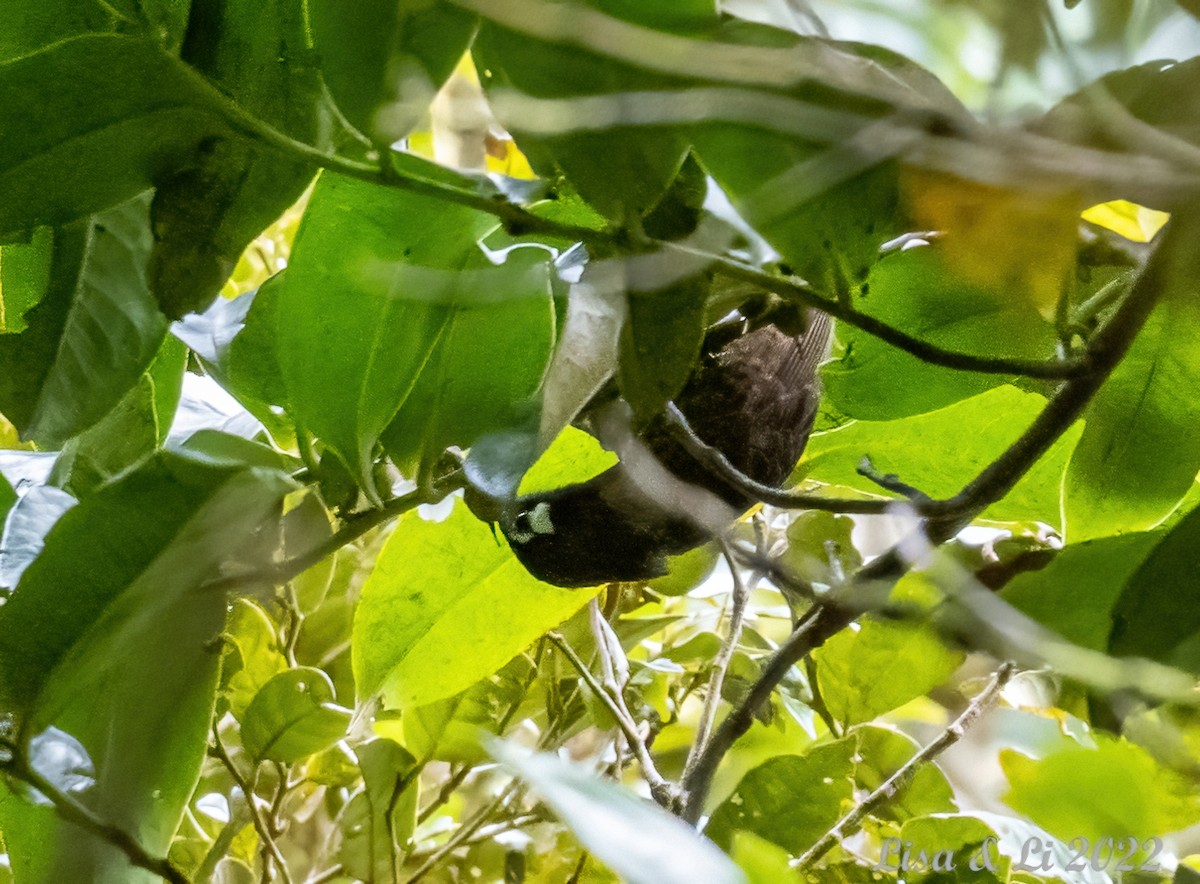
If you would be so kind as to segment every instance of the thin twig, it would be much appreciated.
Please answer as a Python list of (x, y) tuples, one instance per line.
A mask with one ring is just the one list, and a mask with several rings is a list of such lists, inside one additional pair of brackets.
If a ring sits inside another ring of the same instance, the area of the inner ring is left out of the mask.
[(957, 510), (947, 501), (925, 499), (901, 500), (874, 498), (834, 498), (808, 492), (776, 488), (753, 479), (734, 466), (724, 454), (701, 440), (674, 402), (668, 402), (664, 414), (668, 430), (694, 458), (732, 487), (764, 503), (784, 509), (800, 509), (850, 514), (886, 514), (899, 504), (913, 510), (920, 515), (953, 515)]
[(888, 491), (902, 496), (912, 503), (919, 503), (931, 500), (930, 496), (914, 486), (904, 482), (895, 474), (882, 474), (877, 472), (869, 456), (864, 456), (856, 469), (857, 474)]
[[(1091, 363), (1086, 353), (1066, 359), (1030, 359), (982, 356), (947, 349), (890, 325), (843, 302), (819, 293), (808, 282), (756, 269), (732, 259), (713, 256), (712, 267), (720, 275), (745, 282), (821, 311), (906, 352), (927, 363), (954, 369), (979, 373), (1021, 376), (1040, 379), (1059, 380), (1080, 376), (1091, 370)], [(665, 244), (670, 248), (685, 249), (677, 244)]]
[(51, 802), (59, 818), (86, 831), (121, 851), (132, 865), (150, 872), (173, 884), (189, 884), (188, 877), (167, 858), (153, 855), (133, 836), (117, 825), (103, 819), (68, 793), (62, 791), (33, 767), (13, 745), (7, 744), (11, 757), (0, 769), (17, 780), (24, 782)]
[(591, 690), (612, 715), (638, 760), (652, 795), (661, 806), (670, 808), (674, 800), (675, 791), (669, 782), (661, 775), (637, 729), (636, 724), (628, 714), (596, 679), (584, 662), (562, 636), (551, 631), (546, 636), (565, 656)]
[(695, 737), (684, 766), (681, 783), (686, 784), (690, 779), (693, 770), (708, 742), (716, 717), (728, 668), (740, 640), (750, 591), (740, 574), (735, 556), (727, 544), (724, 553), (730, 570), (733, 584), (731, 595), (729, 630), (714, 661), (705, 699)]
[(220, 737), (217, 724), (214, 720), (212, 727), (214, 750), (217, 756), (243, 794), (250, 814), (252, 823), (263, 845), (263, 849), (278, 868), (281, 879), (287, 884), (291, 884), (290, 873), (267, 820), (263, 817), (260, 808), (256, 805), (254, 788), (238, 769), (232, 758), (228, 753)]
[(920, 767), (934, 759), (960, 740), (967, 730), (992, 704), (1015, 672), (1015, 665), (1007, 662), (1000, 666), (987, 686), (941, 734), (913, 756), (877, 788), (863, 799), (822, 836), (819, 840), (791, 864), (796, 867), (808, 866), (856, 831), (867, 815), (892, 799), (908, 786)]
[(433, 870), (446, 858), (470, 839), (485, 823), (491, 815), (509, 803), (510, 799), (521, 789), (520, 784), (514, 781), (507, 786), (499, 795), (467, 822), (463, 823), (440, 848), (430, 855), (426, 861), (407, 879), (406, 884), (415, 884)]
[(341, 528), (311, 550), (259, 571), (222, 577), (207, 583), (204, 589), (220, 591), (234, 591), (264, 584), (275, 585), (284, 584), (373, 529), (423, 504), (435, 502), (463, 485), (465, 481), (460, 471), (440, 481), (433, 495), (418, 490), (389, 500), (380, 507), (355, 514)]

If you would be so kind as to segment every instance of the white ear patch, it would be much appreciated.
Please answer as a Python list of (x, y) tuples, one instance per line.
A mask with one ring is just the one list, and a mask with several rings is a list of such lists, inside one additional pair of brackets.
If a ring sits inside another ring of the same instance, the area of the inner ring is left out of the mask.
[(521, 544), (530, 543), (536, 536), (553, 534), (555, 529), (550, 517), (550, 503), (546, 501), (541, 501), (530, 510), (526, 510), (517, 514), (512, 530), (508, 533), (509, 539)]
[(541, 501), (529, 512), (528, 516), (529, 526), (535, 534), (550, 534), (554, 533), (555, 529), (550, 517), (550, 503), (546, 501)]

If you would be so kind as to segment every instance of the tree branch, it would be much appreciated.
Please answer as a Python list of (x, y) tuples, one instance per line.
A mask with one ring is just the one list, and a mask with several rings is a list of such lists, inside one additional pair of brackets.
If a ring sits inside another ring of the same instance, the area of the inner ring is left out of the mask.
[(600, 684), (584, 662), (562, 636), (555, 632), (549, 632), (547, 637), (564, 655), (579, 674), (582, 679), (605, 706), (613, 717), (639, 761), (643, 775), (657, 803), (670, 809), (675, 797), (675, 791), (670, 784), (659, 772), (631, 717)]
[(1006, 662), (1000, 666), (987, 686), (941, 734), (913, 756), (884, 782), (844, 816), (813, 845), (791, 864), (796, 867), (808, 866), (850, 835), (857, 831), (862, 821), (867, 815), (893, 798), (908, 786), (918, 769), (935, 758), (960, 740), (967, 730), (997, 698), (1000, 692), (1015, 672), (1015, 665)]
[[(717, 273), (758, 287), (821, 311), (886, 342), (928, 363), (954, 369), (989, 374), (1014, 375), (1040, 379), (1060, 380), (1087, 374), (1093, 366), (1086, 353), (1073, 358), (1041, 360), (980, 356), (947, 349), (909, 334), (843, 302), (820, 294), (807, 282), (758, 270), (731, 259), (713, 256), (713, 267)], [(674, 244), (664, 244), (672, 248), (684, 248)]]
[(205, 590), (234, 591), (264, 584), (275, 585), (286, 583), (371, 530), (423, 504), (436, 502), (466, 483), (461, 471), (456, 471), (436, 485), (432, 493), (416, 490), (387, 501), (379, 508), (366, 510), (351, 516), (341, 528), (311, 550), (262, 570), (219, 578), (205, 584)]
[(132, 865), (150, 872), (173, 884), (190, 884), (188, 877), (167, 858), (155, 856), (148, 852), (136, 838), (115, 824), (103, 819), (68, 793), (62, 791), (33, 767), (14, 744), (6, 744), (11, 756), (1, 767), (6, 773), (32, 787), (52, 804), (57, 815), (67, 822), (79, 827), (121, 851)]

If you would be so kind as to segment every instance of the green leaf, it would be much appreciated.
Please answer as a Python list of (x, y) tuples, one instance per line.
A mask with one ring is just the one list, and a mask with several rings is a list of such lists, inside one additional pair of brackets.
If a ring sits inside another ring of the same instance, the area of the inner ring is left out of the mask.
[(4, 476), (0, 474), (0, 525), (2, 525), (12, 507), (17, 502), (17, 496), (15, 491)]
[[(211, 304), (246, 246), (300, 196), (317, 170), (307, 159), (297, 159), (243, 137), (207, 139), (190, 155), (185, 155), (169, 175), (159, 177), (153, 209), (156, 240), (149, 271), (150, 285), (164, 311), (172, 320)], [(193, 0), (187, 35), (180, 56), (248, 113), (299, 141), (327, 151), (332, 147), (328, 113), (307, 32), (305, 4), (299, 0), (270, 0), (249, 4), (207, 0)]]
[(1164, 535), (1150, 535), (1151, 539), (1161, 536), (1161, 539), (1128, 580), (1117, 599), (1112, 615), (1112, 632), (1108, 647), (1110, 653), (1125, 656), (1140, 656), (1177, 666), (1191, 673), (1200, 673), (1200, 605), (1197, 600), (1195, 575), (1200, 567), (1200, 509), (1195, 509)]
[(177, 49), (187, 23), (188, 7), (186, 0), (153, 0), (137, 3), (137, 15), (126, 14), (119, 8), (120, 4), (96, 3), (80, 3), (75, 0), (46, 0), (46, 2), (10, 4), (5, 11), (5, 26), (0, 31), (0, 60), (15, 58), (68, 38), (89, 33), (121, 31), (128, 34), (132, 32), (160, 42), (170, 50)]
[(343, 115), (359, 130), (378, 142), (389, 144), (406, 135), (427, 112), (429, 104), (467, 48), (475, 25), (474, 16), (450, 5), (419, 0), (366, 0), (349, 5), (330, 0), (310, 0), (308, 7), (315, 48), (319, 55), (322, 76)]
[(734, 837), (732, 848), (732, 857), (746, 874), (750, 884), (781, 884), (788, 881), (801, 882), (800, 873), (789, 865), (790, 857), (788, 852), (768, 841), (748, 832), (737, 832)]
[(510, 551), (462, 506), (457, 505), (447, 521), (432, 524), (411, 513), (402, 518), (381, 553), (364, 589), (354, 622), (352, 651), (357, 691), (361, 699), (382, 692), (388, 705), (408, 709), (453, 695), (494, 672), (589, 601), (587, 593), (561, 589), (537, 581), (520, 564)]
[(187, 348), (174, 337), (168, 336), (149, 370), (109, 414), (78, 436), (68, 441), (56, 464), (52, 481), (81, 499), (98, 485), (121, 473), (158, 447), (165, 439), (180, 396), (187, 355)]
[[(145, 198), (139, 198), (84, 222), (54, 231), (48, 286), (38, 305), (24, 316), (28, 326), (21, 334), (0, 336), (0, 409), (21, 430), (23, 438), (33, 438), (53, 447), (90, 426), (113, 409), (142, 376), (154, 359), (166, 332), (166, 322), (149, 295), (142, 274), (151, 245)], [(5, 246), (3, 252), (40, 247), (41, 239), (30, 246)]]
[(629, 292), (628, 297), (628, 312), (621, 331), (619, 372), (618, 377), (622, 396), (629, 402), (638, 420), (644, 422), (661, 413), (665, 405), (680, 392), (698, 362), (706, 329), (705, 312), (708, 284), (705, 278), (693, 278), (654, 292)]
[[(900, 832), (898, 850), (903, 851), (905, 842), (911, 843), (915, 849), (922, 850), (932, 859), (936, 853), (948, 851), (955, 867), (954, 881), (966, 884), (996, 884), (1006, 881), (1011, 859), (1003, 854), (996, 831), (983, 820), (975, 816), (951, 814), (940, 814), (907, 820)], [(881, 856), (881, 862), (893, 867), (899, 864), (899, 858), (893, 852), (886, 861)]]
[[(1045, 405), (1044, 397), (1009, 386), (1003, 386), (935, 411), (893, 421), (858, 421), (812, 438), (797, 475), (834, 485), (882, 496), (882, 489), (856, 472), (864, 456), (869, 458), (877, 474), (896, 474), (904, 481), (936, 499), (952, 496), (1009, 446)], [(1077, 426), (1067, 431), (1005, 497), (984, 511), (983, 518), (999, 521), (1041, 521), (1051, 525), (1061, 524), (1059, 490), (1070, 453), (1083, 428)], [(962, 444), (962, 427), (971, 427), (971, 445)]]
[[(983, 356), (1053, 358), (1057, 338), (1053, 325), (1042, 320), (1026, 301), (973, 285), (950, 271), (937, 244), (889, 254), (873, 266), (864, 287), (853, 291), (853, 306), (913, 336), (947, 348)], [(834, 406), (846, 416), (870, 420), (888, 420), (934, 410), (1006, 383), (1004, 376), (963, 372), (930, 364), (845, 323), (836, 324), (840, 355), (822, 371), (825, 392)]]
[(713, 813), (704, 832), (719, 846), (728, 849), (737, 831), (751, 832), (795, 854), (801, 853), (829, 829), (842, 814), (842, 804), (852, 797), (853, 757), (857, 747), (852, 738), (813, 748), (803, 755), (779, 755), (756, 767), (744, 776), (733, 793)]
[(551, 297), (549, 253), (535, 247), (512, 250), (503, 264), (492, 265), (476, 243), (496, 222), (482, 213), (392, 189), (328, 175), (320, 180), (300, 228), (289, 268), (277, 290), (277, 347), (289, 401), (301, 423), (337, 453), (364, 488), (371, 488), (371, 452), (386, 427), (389, 452), (405, 465), (439, 454), (449, 444), (468, 445), (485, 432), (520, 424), (541, 381), (552, 343), (554, 315)]
[(224, 690), (231, 714), (241, 721), (247, 708), (263, 686), (275, 676), (287, 670), (288, 662), (280, 647), (278, 633), (268, 614), (256, 602), (239, 597), (231, 606), (226, 627), (227, 645), (227, 659), (223, 669)]
[(567, 824), (582, 844), (598, 859), (631, 884), (693, 884), (699, 880), (711, 884), (746, 884), (746, 877), (731, 860), (679, 819), (622, 788), (578, 767), (568, 765), (549, 755), (530, 755), (498, 742), (492, 744), (491, 753), (525, 780)]
[[(41, 720), (78, 697), (105, 675), (108, 665), (120, 661), (137, 648), (140, 635), (155, 624), (173, 604), (215, 573), (218, 565), (247, 543), (254, 529), (276, 508), (291, 481), (274, 471), (208, 462), (162, 451), (133, 472), (103, 488), (61, 518), (47, 536), (45, 550), (24, 573), (15, 593), (0, 611), (0, 697), (11, 709), (36, 712)], [(71, 587), (72, 605), (62, 605), (62, 587)]]
[(527, 658), (520, 655), (492, 676), (483, 679), (459, 695), (405, 712), (403, 719), (404, 741), (406, 746), (419, 757), (461, 764), (477, 764), (487, 758), (486, 750), (480, 745), (480, 733), (504, 736), (499, 730), (500, 724), (516, 719), (512, 712), (521, 702), (535, 673), (532, 664)]
[(205, 368), (205, 373), (212, 377), (262, 424), (282, 447), (293, 447), (295, 429), (287, 415), (287, 399), (277, 351), (276, 293), (283, 274), (277, 274), (269, 279), (257, 290), (230, 300), (218, 298), (203, 313), (192, 313), (172, 325), (172, 333), (186, 343)]
[(846, 725), (869, 721), (914, 699), (945, 682), (963, 660), (962, 652), (948, 648), (933, 626), (865, 617), (855, 629), (846, 629), (835, 635), (815, 652), (821, 694), (831, 714)]
[[(1058, 552), (1044, 569), (1017, 575), (1001, 592), (1001, 597), (1020, 611), (1033, 618), (1076, 645), (1095, 650), (1106, 650), (1113, 627), (1113, 609), (1122, 595), (1128, 593), (1127, 584), (1150, 552), (1162, 537), (1161, 533), (1138, 533), (1069, 545)], [(1151, 613), (1155, 644), (1158, 640), (1159, 613)], [(1157, 606), (1151, 600), (1150, 610)], [(1172, 595), (1179, 587), (1172, 586)]]
[(345, 835), (340, 855), (347, 874), (364, 881), (397, 881), (397, 859), (407, 847), (416, 821), (416, 805), (419, 789), (413, 774), (416, 768), (416, 759), (405, 749), (390, 739), (376, 739), (355, 748), (365, 788), (351, 802), (341, 821)]
[(1053, 834), (1065, 840), (1080, 836), (1094, 842), (1101, 838), (1144, 838), (1149, 833), (1159, 834), (1183, 829), (1200, 821), (1200, 804), (1186, 778), (1158, 764), (1144, 748), (1097, 734), (1097, 747), (1072, 746), (1036, 760), (1010, 750), (1001, 753), (1000, 761), (1011, 788), (1002, 800), (1018, 812), (1026, 815)]
[[(96, 782), (87, 792), (88, 807), (103, 819), (129, 833), (153, 854), (165, 854), (196, 784), (205, 751), (220, 657), (213, 645), (224, 624), (224, 595), (194, 590), (243, 546), (288, 490), (287, 478), (267, 471), (220, 466), (162, 452), (136, 470), (100, 490), (62, 517), (48, 535), (45, 547), (0, 612), (0, 667), (4, 706), (22, 714), (32, 733), (50, 722), (81, 741), (96, 768)], [(25, 880), (150, 882), (155, 877), (131, 870), (125, 854), (57, 818), (49, 808), (31, 807), (8, 793), (0, 801), (0, 820), (13, 866)]]
[[(1109, 150), (1129, 150), (1129, 144), (1115, 132), (1111, 122), (1113, 111), (1097, 100), (1099, 94), (1107, 101), (1115, 101), (1140, 120), (1161, 131), (1194, 144), (1200, 143), (1200, 57), (1179, 62), (1158, 60), (1105, 75), (1064, 100), (1033, 124), (1034, 131), (1063, 139)], [(1124, 196), (1114, 193), (1112, 199)]]
[(0, 146), (0, 191), (7, 195), (0, 209), (0, 238), (41, 225), (61, 225), (125, 201), (146, 190), (181, 157), (191, 155), (203, 138), (228, 132), (217, 115), (218, 95), (177, 59), (149, 41), (119, 35), (90, 35), (67, 40), (0, 65), (0, 90), (7, 98), (0, 106), (0, 130), (6, 134)]
[[(910, 736), (886, 727), (858, 727), (851, 732), (851, 738), (857, 742), (858, 756), (854, 777), (860, 789), (874, 791), (918, 753), (920, 747)], [(928, 764), (919, 767), (912, 779), (904, 789), (876, 810), (875, 816), (900, 822), (931, 814), (948, 812), (955, 809), (954, 791), (946, 777), (936, 765)]]
[(272, 760), (293, 764), (330, 747), (345, 736), (351, 717), (350, 710), (337, 706), (332, 682), (323, 671), (310, 667), (298, 667), (279, 673), (262, 686), (246, 709), (241, 725), (242, 742), (247, 751), (257, 762)]
[(1191, 487), (1200, 468), (1200, 438), (1192, 431), (1200, 419), (1200, 402), (1180, 392), (1200, 386), (1200, 267), (1194, 247), (1200, 226), (1180, 214), (1164, 233), (1159, 249), (1171, 249), (1155, 283), (1163, 287), (1158, 305), (1119, 365), (1094, 398), (1084, 416), (1087, 426), (1071, 459), (1064, 488), (1064, 510), (1068, 539), (1075, 541), (1152, 528), (1168, 516)]

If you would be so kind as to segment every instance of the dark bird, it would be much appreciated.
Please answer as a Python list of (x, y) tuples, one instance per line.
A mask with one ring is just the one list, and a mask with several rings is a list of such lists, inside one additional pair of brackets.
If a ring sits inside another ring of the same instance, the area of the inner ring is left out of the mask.
[[(629, 458), (622, 451), (622, 461), (587, 482), (517, 499), (514, 516), (501, 520), (501, 530), (523, 566), (541, 580), (564, 587), (592, 586), (604, 583), (647, 580), (667, 573), (666, 558), (703, 545), (757, 501), (748, 493), (702, 465), (675, 436), (665, 413), (650, 421), (634, 448), (654, 457)], [(784, 482), (801, 456), (815, 419), (820, 392), (817, 368), (827, 354), (831, 322), (827, 315), (781, 304), (763, 315), (719, 324), (707, 333), (699, 362), (675, 402), (695, 435), (745, 475), (762, 484), (777, 486)], [(708, 493), (697, 496), (695, 485)]]

